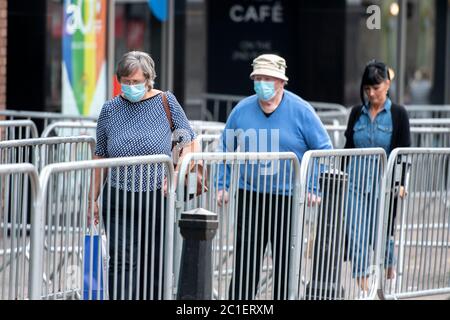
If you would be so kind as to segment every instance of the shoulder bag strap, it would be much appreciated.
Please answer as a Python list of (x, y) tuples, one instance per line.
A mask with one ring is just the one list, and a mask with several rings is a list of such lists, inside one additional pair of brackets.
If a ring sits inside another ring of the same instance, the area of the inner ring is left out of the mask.
[(166, 94), (163, 92), (161, 93), (162, 97), (162, 100), (165, 112), (172, 132), (175, 130), (170, 109)]

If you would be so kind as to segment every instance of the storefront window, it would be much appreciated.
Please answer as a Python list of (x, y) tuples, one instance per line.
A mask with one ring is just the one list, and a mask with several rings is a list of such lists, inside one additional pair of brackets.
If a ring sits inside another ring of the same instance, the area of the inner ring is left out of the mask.
[[(162, 23), (151, 14), (147, 0), (115, 0), (115, 27), (114, 42), (113, 46), (114, 50), (114, 69), (123, 54), (131, 50), (141, 50), (150, 53), (155, 61), (158, 78), (157, 77), (156, 82), (161, 79), (161, 69), (163, 61), (161, 61), (162, 39)], [(46, 88), (46, 102), (45, 111), (57, 112), (61, 111), (62, 99), (62, 47), (64, 16), (64, 0), (47, 0), (47, 24), (46, 29), (47, 33), (46, 44), (46, 78), (47, 83)], [(118, 93), (117, 82), (113, 92)]]
[[(161, 35), (162, 28), (161, 24), (151, 13), (148, 6), (147, 1), (141, 1), (141, 3), (134, 1), (121, 1), (116, 3), (115, 12), (115, 28), (114, 65), (115, 67), (123, 54), (132, 50), (138, 50), (147, 52), (151, 55), (155, 62), (155, 66), (158, 77), (155, 81), (157, 84), (161, 78), (161, 68), (162, 64), (161, 57), (162, 39)], [(115, 82), (114, 91), (114, 95), (120, 91), (117, 82)]]
[(435, 0), (418, 0), (410, 2), (409, 7), (407, 37), (408, 41), (407, 48), (405, 83), (406, 92), (405, 93), (405, 104), (431, 104), (431, 90), (433, 85), (432, 81), (434, 72), (435, 42), (435, 36), (436, 16), (435, 12), (436, 8)]
[(47, 2), (47, 24), (46, 28), (47, 32), (46, 51), (46, 71), (47, 75), (46, 98), (46, 102), (45, 111), (56, 112), (61, 111), (61, 98), (62, 92), (61, 88), (62, 62), (62, 43), (63, 21), (63, 4), (61, 0), (57, 1), (51, 0)]
[[(397, 67), (398, 31), (399, 8), (397, 2), (392, 0), (374, 1), (363, 1), (347, 0), (347, 29), (345, 105), (350, 106), (360, 102), (359, 91), (360, 79), (366, 62), (372, 59), (378, 59), (384, 61), (396, 71)], [(436, 0), (409, 0), (407, 6), (407, 30), (405, 72), (405, 93), (404, 100), (406, 104), (430, 104), (429, 95), (432, 85), (431, 81), (434, 68), (435, 47), (436, 5)], [(381, 24), (379, 29), (369, 29), (366, 23), (369, 16), (366, 11), (368, 6), (373, 4), (379, 6), (381, 15)], [(391, 88), (392, 97), (397, 101), (396, 92), (398, 74)]]

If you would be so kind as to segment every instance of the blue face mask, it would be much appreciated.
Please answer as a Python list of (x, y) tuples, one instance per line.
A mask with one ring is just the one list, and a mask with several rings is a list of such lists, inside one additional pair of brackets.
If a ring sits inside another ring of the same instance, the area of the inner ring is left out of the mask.
[(259, 99), (263, 101), (268, 101), (272, 99), (275, 95), (275, 86), (274, 82), (270, 81), (271, 82), (263, 81), (254, 81), (254, 89)]
[(140, 84), (134, 85), (129, 85), (121, 84), (121, 88), (122, 92), (123, 93), (125, 98), (131, 102), (136, 103), (134, 102), (139, 102), (143, 97), (147, 91), (146, 87), (144, 83)]

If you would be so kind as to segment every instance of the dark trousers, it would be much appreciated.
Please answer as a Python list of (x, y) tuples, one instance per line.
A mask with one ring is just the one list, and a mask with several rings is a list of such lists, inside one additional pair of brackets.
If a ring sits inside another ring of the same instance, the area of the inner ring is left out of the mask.
[[(139, 193), (128, 192), (111, 188), (111, 197), (108, 204), (107, 187), (103, 193), (103, 201), (102, 214), (108, 238), (110, 259), (108, 276), (109, 300), (121, 300), (136, 299), (143, 300), (163, 298), (163, 280), (162, 276), (163, 264), (162, 247), (164, 240), (164, 210), (161, 206), (161, 191), (142, 192), (141, 208), (139, 204)], [(107, 215), (108, 207), (110, 213), (108, 219)]]
[(270, 240), (272, 252), (272, 263), (268, 263), (272, 268), (272, 286), (268, 285), (267, 289), (272, 291), (272, 297), (276, 300), (287, 300), (287, 288), (289, 257), (289, 249), (290, 231), (287, 226), (292, 222), (289, 214), (292, 203), (289, 196), (280, 196), (240, 190), (238, 196), (238, 207), (236, 221), (236, 238), (234, 271), (229, 290), (229, 299), (246, 300), (253, 300), (257, 293), (264, 253), (268, 243)]

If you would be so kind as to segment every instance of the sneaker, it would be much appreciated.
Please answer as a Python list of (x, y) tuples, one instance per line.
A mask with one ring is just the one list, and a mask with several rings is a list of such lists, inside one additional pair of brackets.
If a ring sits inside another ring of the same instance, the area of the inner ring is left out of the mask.
[(358, 299), (361, 300), (366, 300), (368, 299), (369, 293), (367, 290), (363, 290), (361, 289), (359, 293)]

